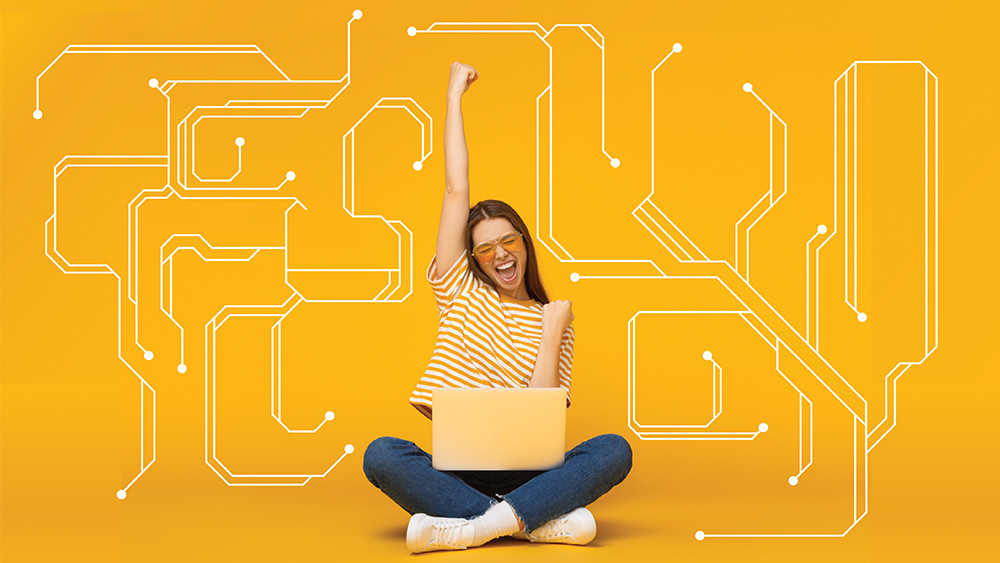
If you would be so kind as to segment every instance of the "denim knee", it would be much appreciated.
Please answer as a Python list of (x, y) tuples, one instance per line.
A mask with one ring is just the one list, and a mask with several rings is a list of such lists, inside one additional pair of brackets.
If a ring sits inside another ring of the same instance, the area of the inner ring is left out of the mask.
[(632, 450), (627, 440), (621, 436), (616, 434), (605, 434), (597, 437), (595, 439), (601, 451), (606, 457), (609, 464), (610, 473), (615, 476), (615, 483), (622, 482), (631, 470), (632, 464)]
[(393, 456), (393, 451), (397, 449), (407, 441), (398, 438), (386, 436), (382, 436), (372, 441), (366, 449), (363, 459), (362, 469), (366, 477), (373, 485), (378, 486), (377, 481), (387, 463)]

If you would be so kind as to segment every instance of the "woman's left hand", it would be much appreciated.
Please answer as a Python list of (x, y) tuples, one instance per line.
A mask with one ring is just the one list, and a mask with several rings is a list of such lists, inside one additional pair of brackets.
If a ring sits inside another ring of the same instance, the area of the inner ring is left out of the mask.
[(543, 305), (543, 316), (542, 320), (543, 328), (543, 332), (554, 332), (561, 336), (563, 332), (573, 321), (574, 317), (571, 306), (571, 301), (567, 300), (556, 300)]

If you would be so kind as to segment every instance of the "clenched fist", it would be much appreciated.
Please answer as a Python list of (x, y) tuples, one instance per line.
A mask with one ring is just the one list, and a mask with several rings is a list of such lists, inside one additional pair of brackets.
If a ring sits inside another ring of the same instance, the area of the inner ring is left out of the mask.
[(449, 98), (459, 98), (467, 91), (469, 87), (478, 77), (476, 70), (471, 66), (463, 64), (459, 62), (452, 62), (450, 69), (450, 74), (448, 90), (447, 94)]
[(553, 332), (561, 336), (563, 332), (574, 320), (574, 316), (571, 307), (571, 301), (567, 300), (556, 300), (543, 305), (543, 316), (542, 320), (543, 328), (543, 332)]

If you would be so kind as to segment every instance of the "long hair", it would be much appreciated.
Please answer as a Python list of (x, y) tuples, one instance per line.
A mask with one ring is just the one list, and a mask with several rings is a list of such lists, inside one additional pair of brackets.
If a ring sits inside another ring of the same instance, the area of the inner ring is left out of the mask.
[(472, 232), (474, 227), (484, 219), (502, 217), (508, 220), (517, 231), (522, 234), (527, 253), (527, 263), (525, 268), (524, 277), (527, 291), (531, 298), (543, 304), (550, 302), (541, 280), (532, 238), (525, 223), (511, 206), (500, 200), (488, 199), (476, 203), (470, 210), (465, 232), (466, 246), (468, 253), (471, 271), (475, 277), (497, 290), (494, 280), (483, 271), (477, 260), (473, 257), (471, 252), (473, 245)]

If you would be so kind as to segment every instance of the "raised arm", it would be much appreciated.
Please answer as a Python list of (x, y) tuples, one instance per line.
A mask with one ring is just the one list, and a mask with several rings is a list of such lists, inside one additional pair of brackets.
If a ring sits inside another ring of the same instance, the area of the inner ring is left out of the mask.
[(451, 65), (449, 84), (447, 92), (447, 110), (444, 131), (444, 145), (446, 184), (436, 245), (437, 267), (434, 278), (439, 278), (459, 257), (465, 249), (464, 233), (470, 206), (468, 162), (468, 152), (465, 138), (462, 111), (462, 97), (472, 83), (477, 79), (478, 75), (473, 67), (454, 61)]
[(567, 300), (556, 300), (543, 305), (542, 337), (532, 376), (527, 387), (556, 387), (560, 385), (558, 364), (563, 335), (574, 319), (571, 302)]

